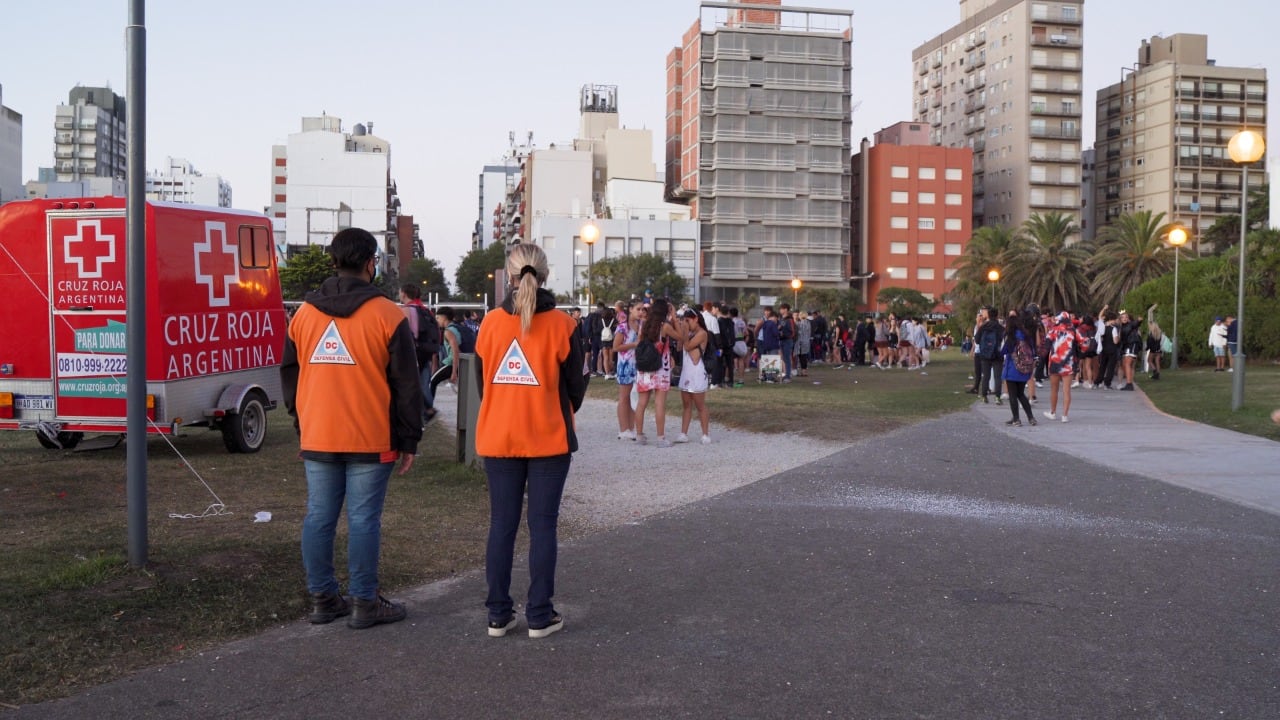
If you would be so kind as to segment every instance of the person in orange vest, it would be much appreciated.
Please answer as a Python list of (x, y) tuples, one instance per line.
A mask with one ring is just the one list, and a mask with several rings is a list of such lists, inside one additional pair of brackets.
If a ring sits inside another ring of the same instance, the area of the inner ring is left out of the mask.
[(526, 492), (528, 497), (529, 555), (529, 585), (525, 613), (529, 637), (542, 638), (560, 630), (565, 621), (552, 605), (557, 555), (557, 526), (560, 503), (573, 452), (579, 448), (573, 417), (584, 401), (589, 372), (573, 318), (557, 309), (554, 295), (542, 287), (548, 276), (547, 256), (534, 244), (518, 244), (507, 255), (506, 271), (516, 287), (502, 305), (485, 316), (476, 340), (476, 373), (482, 395), (475, 438), (477, 454), (483, 457), (491, 505), (486, 560), (488, 635), (501, 638), (518, 625), (510, 590), (515, 542)]
[[(298, 431), (308, 487), (307, 510), (302, 529), (302, 556), (312, 603), (309, 621), (319, 625), (349, 615), (348, 627), (361, 629), (406, 618), (405, 606), (386, 599), (379, 591), (378, 568), (382, 509), (390, 476), (398, 460), (401, 475), (411, 469), (422, 434), (423, 399), (412, 330), (403, 311), (372, 284), (377, 272), (377, 241), (369, 231), (350, 227), (336, 234), (327, 248), (337, 272), (307, 297), (289, 324), (281, 370), (284, 401)], [(335, 528), (345, 500), (347, 509), (349, 600), (340, 593), (333, 565)]]

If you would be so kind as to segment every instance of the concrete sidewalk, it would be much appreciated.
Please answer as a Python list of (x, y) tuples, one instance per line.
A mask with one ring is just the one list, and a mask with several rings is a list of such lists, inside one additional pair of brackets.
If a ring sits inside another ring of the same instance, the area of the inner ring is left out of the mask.
[[(1039, 402), (1032, 407), (1039, 425), (1031, 428), (1023, 417), (1023, 427), (1008, 427), (1003, 423), (1011, 417), (1009, 405), (976, 403), (974, 410), (1001, 432), (1109, 468), (1148, 477), (1206, 493), (1275, 514), (1280, 514), (1280, 442), (1201, 424), (1161, 413), (1140, 389), (1130, 392), (1114, 390), (1074, 388), (1069, 423), (1053, 422), (1042, 415), (1049, 409), (1050, 389), (1047, 383), (1037, 390)], [(1063, 399), (1059, 397), (1058, 416), (1063, 409)]]
[[(1248, 466), (1273, 477), (1278, 445), (1158, 416), (1137, 392), (1076, 396), (1069, 423), (1005, 429), (1007, 407), (985, 406), (856, 442), (843, 451), (729, 492), (563, 545), (555, 600), (567, 627), (546, 640), (485, 636), (482, 574), (476, 571), (401, 594), (411, 614), (404, 623), (362, 631), (299, 622), (58, 701), (19, 709), (14, 718), (331, 718), (374, 715), (401, 718), (1134, 718), (1280, 718), (1280, 519), (1271, 483), (1250, 481)], [(1220, 452), (1223, 462), (1199, 464), (1207, 447)], [(1151, 479), (1166, 476), (1219, 497)], [(518, 567), (514, 586), (528, 582)]]

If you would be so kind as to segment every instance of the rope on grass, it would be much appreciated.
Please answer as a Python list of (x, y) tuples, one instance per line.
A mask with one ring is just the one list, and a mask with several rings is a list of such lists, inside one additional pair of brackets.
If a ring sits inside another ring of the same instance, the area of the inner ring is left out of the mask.
[[(171, 441), (165, 433), (158, 433), (168, 446), (189, 470), (201, 483), (215, 500), (201, 514), (193, 514), (169, 513), (169, 519), (197, 519), (214, 516), (235, 514), (226, 509), (226, 505), (200, 474)], [(157, 427), (154, 422), (149, 420), (152, 427)]]

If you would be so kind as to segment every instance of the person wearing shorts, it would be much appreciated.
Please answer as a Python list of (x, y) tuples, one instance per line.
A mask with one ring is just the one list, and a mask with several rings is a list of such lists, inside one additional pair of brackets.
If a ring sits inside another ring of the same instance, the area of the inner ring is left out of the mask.
[(1073, 324), (1070, 314), (1062, 311), (1056, 318), (1054, 327), (1046, 334), (1045, 342), (1049, 344), (1049, 356), (1047, 360), (1048, 376), (1050, 383), (1050, 409), (1043, 413), (1045, 417), (1051, 420), (1057, 419), (1056, 411), (1059, 393), (1063, 395), (1063, 404), (1061, 421), (1067, 424), (1071, 401), (1071, 378), (1075, 373), (1076, 364), (1075, 347), (1084, 344), (1079, 332)]
[(658, 297), (649, 307), (647, 317), (642, 324), (639, 337), (655, 344), (661, 356), (661, 367), (655, 371), (637, 371), (635, 385), (639, 396), (635, 411), (635, 422), (636, 442), (640, 445), (648, 444), (644, 432), (644, 415), (652, 393), (654, 401), (657, 448), (671, 447), (672, 443), (665, 438), (666, 398), (671, 386), (671, 360), (670, 343), (682, 339), (673, 323), (672, 308), (667, 300)]
[(638, 341), (638, 329), (645, 316), (646, 306), (619, 302), (615, 308), (617, 321), (612, 347), (616, 356), (616, 381), (618, 386), (617, 413), (619, 428), (618, 439), (634, 440), (636, 436), (634, 411), (631, 404), (631, 392), (636, 380), (637, 372), (635, 366), (634, 349)]

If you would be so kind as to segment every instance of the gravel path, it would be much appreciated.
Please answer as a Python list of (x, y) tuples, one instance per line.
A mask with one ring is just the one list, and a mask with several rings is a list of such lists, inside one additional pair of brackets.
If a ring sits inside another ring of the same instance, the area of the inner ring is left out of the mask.
[[(633, 441), (617, 439), (616, 404), (588, 397), (577, 415), (580, 450), (574, 455), (562, 505), (562, 522), (587, 529), (602, 529), (639, 521), (648, 516), (729, 491), (819, 459), (843, 449), (848, 445), (789, 435), (768, 435), (730, 429), (715, 423), (715, 394), (709, 393), (712, 444), (700, 445), (696, 417), (691, 426), (691, 442), (667, 448), (655, 447), (653, 406), (645, 415), (650, 444), (640, 447)], [(442, 386), (436, 401), (441, 420), (453, 427), (456, 416), (456, 394)], [(667, 413), (667, 438), (673, 440), (678, 435), (680, 402), (677, 391), (668, 396), (668, 408), (674, 407), (676, 414)]]

